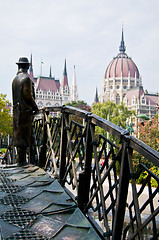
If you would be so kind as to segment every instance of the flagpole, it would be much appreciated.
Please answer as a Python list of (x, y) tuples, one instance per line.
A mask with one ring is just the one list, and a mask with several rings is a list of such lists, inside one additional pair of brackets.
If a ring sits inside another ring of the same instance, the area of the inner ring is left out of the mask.
[(42, 66), (43, 62), (41, 58), (41, 67), (40, 72), (40, 76), (42, 76)]

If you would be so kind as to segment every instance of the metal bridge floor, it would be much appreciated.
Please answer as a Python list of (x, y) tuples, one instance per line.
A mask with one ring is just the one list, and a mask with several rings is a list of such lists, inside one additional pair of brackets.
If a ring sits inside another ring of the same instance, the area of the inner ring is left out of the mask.
[(67, 240), (80, 239), (87, 240), (100, 239), (89, 222), (70, 197), (55, 179), (50, 177), (45, 171), (36, 166), (30, 165), (20, 167), (16, 166), (12, 167), (0, 168), (1, 173), (0, 186), (0, 228), (1, 234), (0, 239), (10, 240), (11, 239), (22, 239), (20, 240), (29, 239), (52, 239), (59, 240), (63, 239)]

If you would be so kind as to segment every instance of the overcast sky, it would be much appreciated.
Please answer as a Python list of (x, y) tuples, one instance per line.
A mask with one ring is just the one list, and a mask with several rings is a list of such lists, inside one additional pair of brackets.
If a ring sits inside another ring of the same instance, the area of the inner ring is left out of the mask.
[(17, 71), (17, 67), (16, 63), (20, 57), (25, 56), (29, 58), (32, 52), (33, 58), (33, 70), (36, 77), (40, 74), (40, 68), (41, 58), (44, 63), (42, 67), (42, 72), (44, 76), (49, 76), (49, 68), (52, 67), (52, 75), (61, 81), (63, 72), (65, 57), (67, 62), (67, 68), (69, 84), (71, 85), (74, 65), (76, 66), (76, 78), (78, 89), (79, 99), (85, 101), (89, 104), (93, 104), (96, 86), (100, 95), (102, 89), (103, 79), (106, 68), (111, 60), (118, 54), (121, 38), (122, 22), (124, 27), (124, 37), (126, 48), (126, 52), (133, 60), (137, 65), (142, 78), (144, 89), (153, 92), (159, 91), (159, 0), (153, 0), (149, 1), (141, 0), (59, 0), (29, 0), (25, 1), (17, 0), (0, 0), (0, 74), (1, 78), (0, 93), (7, 93), (7, 99), (11, 100), (11, 85)]

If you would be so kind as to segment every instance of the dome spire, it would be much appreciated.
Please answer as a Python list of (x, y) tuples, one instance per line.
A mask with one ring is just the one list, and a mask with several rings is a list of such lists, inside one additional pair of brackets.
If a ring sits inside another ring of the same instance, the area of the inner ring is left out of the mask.
[(122, 27), (122, 34), (121, 43), (119, 47), (119, 51), (122, 53), (125, 53), (126, 47), (125, 48), (124, 38), (123, 29), (123, 25)]

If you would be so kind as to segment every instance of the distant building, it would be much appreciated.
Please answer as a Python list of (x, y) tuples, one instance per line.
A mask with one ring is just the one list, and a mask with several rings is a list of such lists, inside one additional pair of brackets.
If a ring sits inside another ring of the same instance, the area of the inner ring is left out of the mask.
[(124, 102), (126, 106), (127, 106), (129, 110), (133, 110), (135, 111), (137, 115), (143, 114), (149, 117), (150, 118), (157, 114), (158, 95), (157, 93), (155, 94), (151, 94), (144, 90), (142, 86), (138, 87), (136, 87), (128, 90), (124, 99)]
[(122, 33), (121, 41), (118, 54), (109, 64), (106, 70), (104, 77), (103, 89), (102, 93), (99, 98), (100, 102), (112, 101), (117, 104), (124, 102), (129, 110), (135, 110), (137, 115), (144, 114), (150, 117), (154, 116), (157, 112), (158, 94), (150, 94), (144, 90), (142, 84), (142, 80), (138, 68), (132, 59), (125, 53), (126, 49), (124, 39), (123, 28)]
[(29, 71), (32, 80), (34, 84), (35, 94), (35, 100), (37, 104), (38, 108), (55, 106), (56, 105), (63, 105), (70, 101), (70, 93), (68, 81), (66, 66), (66, 60), (65, 60), (63, 76), (61, 85), (59, 80), (52, 77), (51, 70), (51, 66), (50, 69), (50, 73), (48, 77), (40, 76), (36, 78), (33, 75), (32, 58), (32, 54), (31, 56), (31, 65)]
[(132, 59), (125, 53), (126, 49), (124, 41), (123, 28), (122, 30), (122, 34), (121, 43), (119, 48), (119, 52), (117, 56), (113, 58), (113, 59), (109, 64), (106, 70), (104, 78), (103, 91), (101, 96), (100, 97), (100, 101), (103, 102), (107, 101), (111, 101), (117, 104), (118, 104), (123, 101), (124, 98), (128, 89), (142, 85), (141, 77), (139, 73), (139, 71), (136, 65)]

